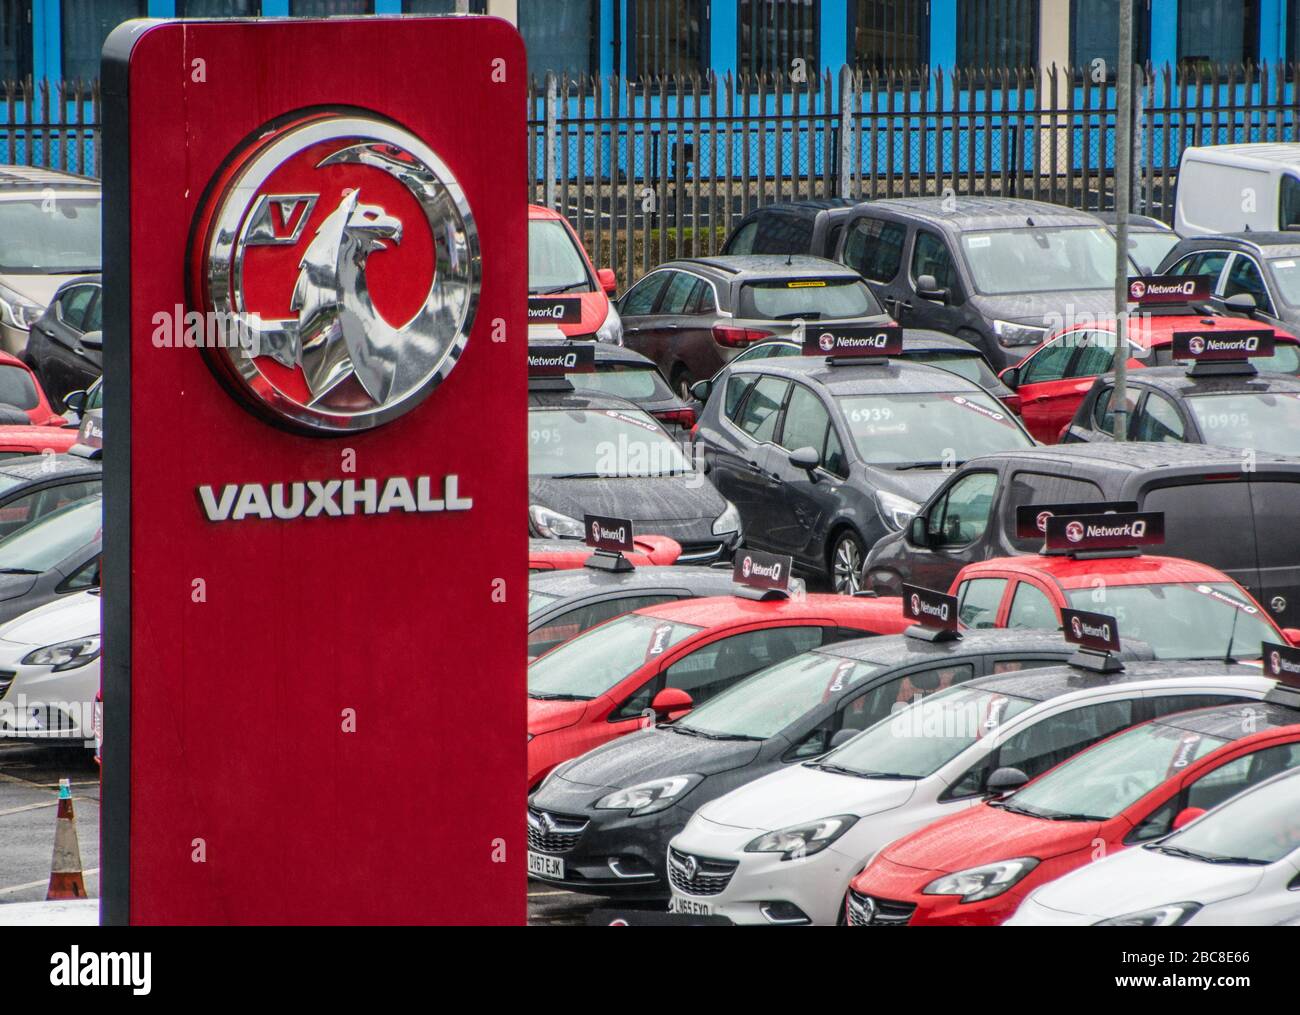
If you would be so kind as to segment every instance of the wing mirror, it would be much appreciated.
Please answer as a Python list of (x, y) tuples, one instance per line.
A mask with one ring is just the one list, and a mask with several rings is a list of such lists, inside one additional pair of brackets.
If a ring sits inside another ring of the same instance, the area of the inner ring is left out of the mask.
[(1018, 389), (1020, 381), (1020, 368), (1017, 366), (1011, 366), (1003, 370), (998, 376), (1004, 385), (1013, 391)]
[(80, 340), (81, 345), (89, 348), (98, 349), (102, 349), (102, 332), (98, 330), (82, 333)]
[(807, 472), (811, 475), (821, 464), (820, 454), (813, 448), (809, 446), (804, 446), (789, 453), (789, 460), (791, 465)]
[(694, 701), (688, 693), (678, 688), (666, 687), (657, 693), (651, 703), (651, 709), (655, 714), (659, 721), (670, 721), (681, 717), (691, 710)]
[(930, 537), (927, 520), (923, 515), (918, 514), (913, 516), (909, 523), (908, 532), (908, 541), (917, 547), (930, 547)]
[(692, 398), (701, 403), (707, 402), (712, 388), (712, 381), (708, 379), (697, 381), (690, 386), (689, 391)]
[(990, 775), (986, 784), (986, 790), (991, 796), (1000, 797), (1014, 792), (1022, 787), (1029, 781), (1029, 777), (1022, 770), (1012, 767), (1003, 767), (996, 770)]
[(1253, 317), (1257, 309), (1257, 301), (1252, 294), (1243, 292), (1224, 298), (1225, 309)]
[(949, 299), (949, 290), (939, 286), (935, 277), (929, 273), (918, 276), (916, 283), (916, 292), (919, 297), (928, 300), (946, 304)]
[(1196, 807), (1188, 807), (1180, 811), (1174, 820), (1172, 827), (1175, 830), (1180, 829), (1207, 812), (1204, 808)]
[(86, 390), (77, 390), (67, 394), (64, 398), (64, 403), (67, 410), (79, 416), (84, 412), (88, 394)]
[(830, 749), (834, 749), (839, 747), (856, 737), (860, 730), (845, 728), (836, 732), (832, 737), (830, 741)]
[(597, 280), (603, 292), (612, 297), (617, 293), (618, 285), (616, 274), (611, 268), (602, 268), (597, 271)]

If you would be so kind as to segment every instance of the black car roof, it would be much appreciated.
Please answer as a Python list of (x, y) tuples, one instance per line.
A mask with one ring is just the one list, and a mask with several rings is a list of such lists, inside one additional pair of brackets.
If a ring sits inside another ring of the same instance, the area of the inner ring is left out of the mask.
[(815, 651), (826, 654), (850, 658), (889, 668), (932, 661), (954, 660), (1000, 652), (1051, 653), (1070, 655), (1076, 647), (1066, 642), (1060, 632), (1022, 629), (981, 629), (962, 632), (960, 640), (932, 642), (925, 639), (903, 635), (890, 635), (852, 640), (823, 647)]
[(1029, 218), (1036, 227), (1101, 225), (1094, 214), (1039, 201), (1018, 198), (958, 197), (945, 196), (920, 198), (892, 198), (869, 202), (864, 205), (864, 210), (878, 209), (898, 212), (942, 226), (963, 230), (974, 230), (1025, 227)]
[(1209, 394), (1252, 393), (1278, 392), (1300, 394), (1300, 377), (1276, 373), (1191, 376), (1184, 366), (1166, 366), (1145, 369), (1135, 372), (1132, 382), (1178, 397)]
[[(1010, 458), (1026, 463), (1054, 464), (1073, 469), (1083, 464), (1133, 471), (1147, 471), (1164, 467), (1191, 468), (1200, 467), (1238, 471), (1241, 464), (1240, 452), (1202, 444), (1155, 442), (1096, 443), (1082, 442), (1003, 452), (970, 460), (966, 467), (973, 468), (980, 464)], [(1279, 463), (1300, 469), (1300, 459), (1260, 452), (1255, 455), (1257, 463)]]
[(529, 583), (530, 590), (566, 599), (577, 598), (604, 590), (633, 591), (643, 589), (650, 591), (665, 588), (685, 588), (699, 594), (726, 595), (733, 589), (731, 570), (688, 566), (643, 566), (629, 572), (609, 572), (591, 568), (582, 568), (536, 573), (530, 576)]
[(733, 371), (743, 373), (763, 373), (819, 383), (836, 395), (921, 394), (956, 392), (986, 393), (985, 389), (953, 372), (926, 364), (897, 359), (861, 365), (828, 365), (822, 356), (801, 356), (749, 361), (735, 364)]
[(759, 254), (744, 254), (678, 259), (662, 264), (659, 268), (681, 268), (691, 270), (708, 270), (731, 281), (741, 280), (745, 277), (762, 278), (785, 277), (840, 277), (856, 279), (860, 277), (856, 271), (839, 262), (811, 255)]
[(1039, 668), (978, 678), (962, 685), (1038, 701), (1042, 701), (1081, 689), (1106, 686), (1111, 687), (1151, 680), (1220, 675), (1261, 676), (1260, 668), (1217, 662), (1188, 661), (1129, 662), (1123, 671), (1115, 674), (1104, 674), (1069, 666)]
[[(586, 341), (571, 343), (594, 348), (595, 361), (598, 365), (604, 363), (633, 364), (644, 367), (653, 368), (655, 365), (653, 361), (630, 348), (606, 342)], [(529, 346), (545, 346), (549, 345), (562, 346), (571, 344), (567, 341), (556, 338), (530, 339)]]
[(842, 197), (803, 199), (765, 205), (751, 210), (745, 217), (744, 221), (764, 215), (781, 214), (810, 218), (815, 218), (816, 214), (824, 210), (851, 206), (854, 202)]
[(529, 408), (588, 410), (598, 410), (611, 409), (628, 411), (641, 414), (645, 411), (631, 401), (615, 395), (585, 389), (572, 391), (554, 390), (534, 390), (529, 392)]
[(1300, 235), (1294, 232), (1266, 231), (1243, 231), (1237, 232), (1190, 237), (1179, 243), (1179, 249), (1184, 250), (1220, 246), (1226, 241), (1241, 246), (1256, 248), (1269, 248), (1269, 256), (1285, 256), (1289, 254), (1300, 254)]
[(99, 460), (89, 459), (74, 455), (58, 454), (56, 455), (30, 455), (4, 460), (0, 465), (0, 473), (25, 482), (37, 481), (55, 476), (77, 475), (98, 476), (102, 471), (102, 465)]
[[(1291, 725), (1300, 725), (1300, 710), (1274, 702), (1253, 702), (1215, 706), (1160, 718), (1156, 723), (1184, 731), (1218, 737), (1231, 741), (1254, 733)], [(1243, 721), (1248, 710), (1250, 722)]]

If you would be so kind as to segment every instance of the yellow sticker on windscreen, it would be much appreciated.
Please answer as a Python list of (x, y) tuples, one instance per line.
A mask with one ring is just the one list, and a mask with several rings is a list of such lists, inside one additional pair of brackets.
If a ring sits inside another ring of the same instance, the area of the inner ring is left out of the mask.
[(800, 280), (796, 281), (787, 281), (787, 288), (825, 287), (828, 284), (823, 280)]

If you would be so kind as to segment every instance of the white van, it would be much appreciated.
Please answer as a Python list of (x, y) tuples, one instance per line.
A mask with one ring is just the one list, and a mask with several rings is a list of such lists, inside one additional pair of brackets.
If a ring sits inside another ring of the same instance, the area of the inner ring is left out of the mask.
[(1186, 148), (1182, 155), (1177, 184), (1174, 230), (1183, 237), (1244, 231), (1273, 232), (1300, 229), (1300, 143), (1253, 143)]

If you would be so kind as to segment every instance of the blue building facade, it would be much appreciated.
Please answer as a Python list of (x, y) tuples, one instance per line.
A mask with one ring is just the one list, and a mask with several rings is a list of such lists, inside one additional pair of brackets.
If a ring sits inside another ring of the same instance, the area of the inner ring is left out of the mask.
[[(878, 70), (930, 67), (1037, 66), (1115, 61), (1117, 0), (458, 0), (299, 0), (4, 0), (0, 13), (0, 79), (94, 77), (104, 36), (120, 21), (133, 17), (442, 13), (458, 10), (503, 15), (518, 24), (527, 41), (533, 73), (623, 75), (787, 71), (800, 61), (807, 72), (849, 65)], [(1157, 65), (1300, 62), (1300, 0), (1137, 0), (1136, 56)]]

